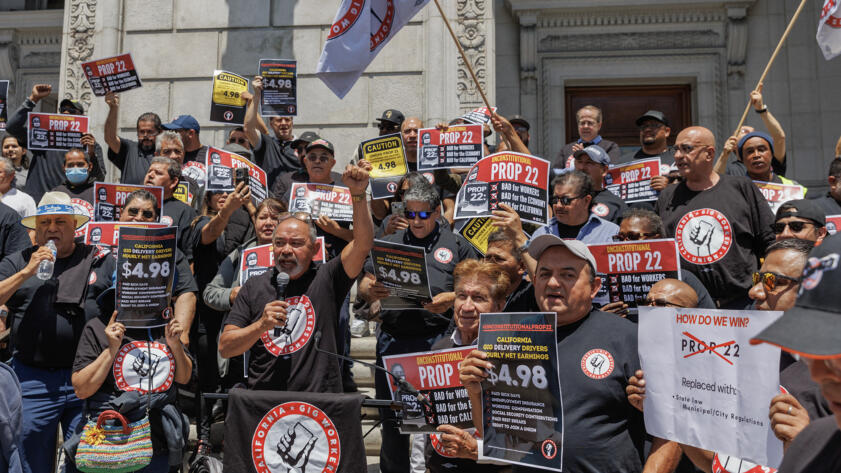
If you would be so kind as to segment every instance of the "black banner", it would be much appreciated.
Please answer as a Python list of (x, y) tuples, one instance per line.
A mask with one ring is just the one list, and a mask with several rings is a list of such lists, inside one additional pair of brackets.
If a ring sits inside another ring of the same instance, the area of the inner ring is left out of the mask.
[(432, 299), (429, 287), (424, 249), (417, 247), (379, 240), (375, 240), (371, 252), (371, 256), (377, 280), (389, 289), (390, 295), (380, 301), (383, 309), (417, 309)]
[(316, 472), (357, 473), (366, 470), (366, 460), (360, 418), (363, 395), (357, 394), (269, 391), (254, 391), (235, 388), (230, 391), (229, 404), (225, 427), (225, 452), (222, 470), (241, 473)]
[(297, 116), (297, 64), (295, 60), (273, 59), (261, 59), (259, 63), (259, 75), (263, 77), (263, 84), (262, 99), (260, 105), (260, 115), (265, 116)]
[(482, 384), (482, 405), (484, 436), (482, 456), (508, 463), (561, 471), (563, 442), (563, 410), (557, 364), (556, 313), (496, 313), (480, 315), (478, 348), (488, 354), (488, 360), (494, 364), (489, 376)]
[(157, 229), (129, 227), (121, 227), (119, 236), (118, 247), (116, 296), (118, 315), (116, 320), (131, 328), (145, 328), (166, 325), (172, 317), (170, 302), (175, 271), (176, 227), (169, 227)]
[(8, 96), (9, 80), (0, 80), (0, 130), (5, 130), (7, 122), (7, 104)]

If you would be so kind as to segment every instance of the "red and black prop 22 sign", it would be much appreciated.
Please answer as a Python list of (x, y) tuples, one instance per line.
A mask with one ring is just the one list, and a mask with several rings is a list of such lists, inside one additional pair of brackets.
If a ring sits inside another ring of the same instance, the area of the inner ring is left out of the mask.
[(108, 91), (117, 92), (122, 92), (143, 86), (136, 70), (130, 54), (126, 53), (121, 55), (94, 61), (86, 62), (82, 64), (83, 71), (90, 85), (92, 90), (96, 96), (104, 96)]
[(665, 278), (680, 279), (680, 259), (675, 241), (670, 238), (660, 240), (644, 240), (609, 244), (587, 245), (596, 260), (597, 271), (602, 277), (602, 288), (607, 289), (608, 302), (623, 302), (632, 307), (644, 305), (650, 288), (657, 282)]

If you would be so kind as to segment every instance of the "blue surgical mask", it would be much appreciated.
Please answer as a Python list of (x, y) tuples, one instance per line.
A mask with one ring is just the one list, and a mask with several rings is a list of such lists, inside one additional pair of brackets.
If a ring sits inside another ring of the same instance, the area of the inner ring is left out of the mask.
[(65, 174), (69, 182), (73, 184), (79, 184), (83, 183), (87, 180), (88, 176), (88, 168), (73, 167), (65, 170)]

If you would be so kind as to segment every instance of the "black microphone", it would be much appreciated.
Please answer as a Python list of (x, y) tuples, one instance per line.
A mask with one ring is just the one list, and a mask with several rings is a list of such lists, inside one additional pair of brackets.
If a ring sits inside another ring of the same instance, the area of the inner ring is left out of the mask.
[[(275, 288), (276, 296), (276, 300), (284, 301), (287, 286), (290, 280), (288, 273), (278, 271), (277, 267), (274, 267), (271, 282)], [(282, 327), (275, 327), (273, 334), (274, 337), (279, 337), (281, 334)]]
[(425, 408), (432, 412), (432, 406), (428, 399), (422, 394), (410, 383), (404, 378), (396, 376), (395, 374), (381, 366), (373, 364), (335, 353), (320, 349), (319, 345), (321, 337), (321, 331), (317, 331), (314, 335), (314, 346), (317, 351), (345, 360), (360, 364), (380, 370), (390, 375), (400, 389), (416, 397), (417, 401), (421, 403)]

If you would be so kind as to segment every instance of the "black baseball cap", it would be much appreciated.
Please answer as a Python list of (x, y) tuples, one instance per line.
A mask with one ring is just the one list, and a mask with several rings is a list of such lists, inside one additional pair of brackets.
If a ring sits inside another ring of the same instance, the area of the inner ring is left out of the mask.
[(381, 122), (389, 122), (398, 126), (401, 126), (405, 118), (402, 112), (398, 110), (394, 109), (388, 109), (383, 112), (381, 117), (376, 119), (376, 121)]
[(515, 124), (519, 124), (525, 128), (526, 130), (530, 130), (530, 125), (528, 121), (522, 116), (518, 114), (511, 116), (508, 120), (512, 125)]
[(310, 131), (305, 131), (298, 137), (292, 141), (291, 146), (296, 149), (301, 143), (306, 143), (308, 144), (320, 138), (318, 134), (314, 132)]
[(320, 138), (315, 140), (308, 144), (306, 148), (306, 153), (313, 149), (318, 148), (322, 148), (328, 150), (331, 154), (335, 155), (333, 144), (328, 141), (322, 138)]
[(655, 110), (649, 110), (644, 114), (637, 119), (635, 123), (639, 127), (646, 120), (654, 120), (658, 121), (662, 123), (666, 126), (670, 126), (668, 120), (662, 112)]
[(811, 199), (798, 199), (785, 202), (777, 211), (775, 217), (775, 221), (789, 217), (797, 217), (807, 219), (822, 227), (826, 225), (826, 216), (824, 211)]
[(67, 99), (63, 99), (59, 105), (59, 112), (66, 107), (70, 107), (78, 111), (79, 116), (84, 114), (84, 107), (81, 102), (77, 100)]
[(838, 264), (841, 260), (841, 235), (834, 235), (824, 239), (822, 243), (811, 251), (802, 276), (798, 297), (794, 307), (788, 310), (779, 318), (750, 340), (750, 344), (768, 343), (779, 347), (785, 351), (799, 354), (807, 358), (826, 359), (841, 357), (841, 304), (838, 304), (838, 289), (841, 284), (841, 269)]

